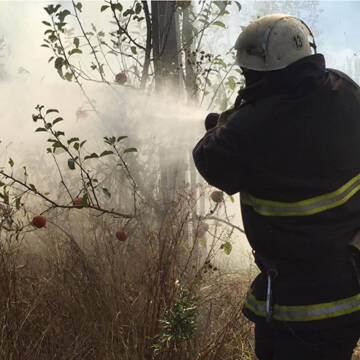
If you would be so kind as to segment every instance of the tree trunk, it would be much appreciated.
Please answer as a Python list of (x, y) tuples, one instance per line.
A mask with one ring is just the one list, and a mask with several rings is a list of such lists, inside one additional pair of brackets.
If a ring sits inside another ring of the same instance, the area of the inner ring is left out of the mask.
[(168, 91), (170, 87), (172, 93), (178, 93), (180, 88), (179, 83), (180, 79), (179, 74), (179, 64), (178, 59), (179, 47), (177, 39), (178, 38), (176, 25), (178, 14), (176, 11), (176, 1), (151, 1), (152, 17), (152, 29), (153, 51), (155, 74), (155, 87), (157, 92), (161, 92)]

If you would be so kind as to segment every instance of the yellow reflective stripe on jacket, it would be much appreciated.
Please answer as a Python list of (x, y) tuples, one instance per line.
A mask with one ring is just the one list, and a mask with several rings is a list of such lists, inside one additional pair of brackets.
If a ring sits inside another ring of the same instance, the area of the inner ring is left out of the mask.
[(262, 215), (269, 216), (303, 216), (310, 215), (334, 208), (345, 203), (355, 194), (360, 190), (360, 173), (338, 189), (332, 192), (305, 200), (296, 202), (278, 202), (256, 198), (248, 193), (244, 192), (241, 193), (241, 201), (243, 204), (251, 206), (257, 212)]
[[(292, 321), (296, 322), (328, 319), (352, 313), (360, 310), (360, 294), (336, 301), (313, 305), (297, 306), (284, 306), (275, 304), (273, 310), (273, 319), (280, 321)], [(266, 317), (266, 306), (265, 301), (257, 300), (251, 292), (249, 292), (245, 303), (247, 308), (259, 316)]]

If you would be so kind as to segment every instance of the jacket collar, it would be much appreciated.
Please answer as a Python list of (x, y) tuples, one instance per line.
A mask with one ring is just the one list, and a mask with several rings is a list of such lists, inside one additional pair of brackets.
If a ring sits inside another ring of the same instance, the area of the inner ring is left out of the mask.
[(299, 95), (305, 93), (322, 84), (327, 77), (327, 72), (325, 66), (325, 60), (323, 54), (314, 54), (301, 59), (291, 64), (284, 69), (266, 72), (263, 76), (261, 76), (259, 81), (255, 82), (239, 91), (235, 104), (236, 108), (245, 100), (246, 103), (253, 102), (260, 98), (267, 97), (278, 94), (290, 94)]

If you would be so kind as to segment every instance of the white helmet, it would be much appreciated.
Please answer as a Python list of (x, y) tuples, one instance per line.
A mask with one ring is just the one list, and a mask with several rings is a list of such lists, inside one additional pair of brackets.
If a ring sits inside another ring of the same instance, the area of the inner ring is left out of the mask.
[(316, 54), (315, 40), (311, 31), (305, 23), (299, 19), (285, 14), (273, 14), (264, 16), (249, 24), (240, 35), (236, 41), (235, 48), (237, 50), (236, 63), (240, 66), (249, 69), (259, 71), (271, 71), (285, 68), (290, 64), (302, 58), (312, 54), (311, 47)]

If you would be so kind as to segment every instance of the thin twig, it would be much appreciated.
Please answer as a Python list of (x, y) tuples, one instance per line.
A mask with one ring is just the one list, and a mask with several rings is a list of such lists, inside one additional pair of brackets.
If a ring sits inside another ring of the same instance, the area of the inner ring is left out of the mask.
[(101, 65), (96, 54), (96, 52), (87, 35), (83, 27), (82, 23), (79, 18), (77, 8), (74, 1), (72, 0), (73, 8), (74, 8), (75, 16), (77, 20), (81, 30), (87, 42), (91, 49), (98, 66), (98, 70), (100, 74), (102, 81), (106, 83), (107, 82), (104, 77)]
[(245, 234), (245, 231), (241, 228), (239, 226), (235, 225), (230, 222), (220, 218), (213, 216), (204, 216), (206, 217), (201, 217), (201, 220), (213, 220), (221, 222), (239, 231), (244, 234)]
[(111, 6), (110, 7), (113, 13), (113, 16), (119, 28), (128, 38), (134, 45), (143, 50), (146, 51), (146, 48), (133, 39), (131, 35), (128, 33), (127, 29), (122, 26), (116, 14), (115, 9), (113, 6), (115, 4), (110, 0), (110, 2), (109, 2)]
[(62, 173), (60, 169), (59, 165), (56, 158), (55, 157), (53, 153), (51, 153), (52, 156), (58, 170), (59, 175), (61, 179), (61, 182), (65, 188), (71, 200), (73, 200), (73, 198), (70, 191), (67, 186), (62, 175)]
[[(96, 114), (100, 120), (103, 120), (100, 114), (97, 110), (93, 103), (85, 91), (80, 81), (79, 80), (77, 75), (74, 69), (72, 64), (70, 63), (68, 58), (66, 54), (65, 48), (61, 40), (61, 38), (59, 32), (56, 27), (53, 16), (51, 16), (52, 25), (57, 36), (57, 38), (59, 42), (62, 54), (63, 55), (66, 62), (69, 66), (71, 73), (72, 73), (76, 83), (77, 83), (80, 88), (81, 91), (91, 107)], [(55, 54), (56, 55), (57, 55), (55, 51), (56, 50), (53, 50)]]

